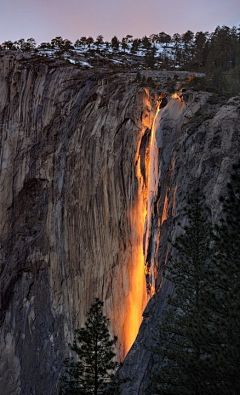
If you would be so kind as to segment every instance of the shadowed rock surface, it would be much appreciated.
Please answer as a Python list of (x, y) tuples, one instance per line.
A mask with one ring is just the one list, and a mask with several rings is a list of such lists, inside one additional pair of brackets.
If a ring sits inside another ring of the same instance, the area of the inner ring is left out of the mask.
[[(16, 394), (56, 395), (58, 390), (57, 383), (63, 360), (68, 354), (68, 342), (72, 341), (74, 329), (82, 325), (89, 307), (96, 295), (105, 301), (105, 312), (112, 321), (112, 332), (119, 336), (118, 354), (121, 358), (126, 352), (125, 326), (132, 268), (135, 264), (134, 245), (139, 242), (139, 235), (135, 233), (128, 215), (139, 191), (139, 181), (136, 175), (136, 159), (140, 159), (143, 184), (147, 182), (144, 158), (148, 151), (150, 131), (156, 110), (156, 96), (134, 82), (135, 74), (80, 70), (74, 67), (66, 67), (24, 60), (16, 61), (12, 55), (0, 58), (0, 185), (1, 189), (0, 210), (0, 287), (1, 291), (0, 308), (0, 388), (5, 395)], [(177, 99), (171, 101), (163, 109), (162, 118), (158, 120), (157, 134), (159, 181), (156, 196), (151, 208), (151, 230), (147, 253), (154, 262), (157, 294), (151, 299), (144, 313), (144, 318), (137, 340), (125, 360), (121, 375), (135, 378), (123, 386), (122, 394), (144, 394), (148, 368), (152, 363), (152, 357), (145, 347), (153, 342), (151, 335), (164, 307), (165, 297), (171, 287), (162, 283), (162, 274), (166, 258), (168, 237), (174, 238), (178, 231), (177, 225), (189, 191), (198, 183), (207, 197), (207, 203), (214, 221), (219, 215), (218, 195), (225, 189), (230, 167), (239, 154), (240, 100), (236, 98), (223, 105), (209, 103), (210, 94), (191, 92), (185, 98), (189, 100), (184, 104)], [(168, 77), (159, 71), (159, 78), (163, 84)]]

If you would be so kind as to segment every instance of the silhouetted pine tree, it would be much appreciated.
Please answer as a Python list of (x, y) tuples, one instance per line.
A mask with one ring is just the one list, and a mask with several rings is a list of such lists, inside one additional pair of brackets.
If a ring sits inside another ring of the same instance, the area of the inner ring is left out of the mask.
[(147, 66), (151, 68), (154, 68), (155, 62), (156, 47), (154, 46), (151, 47), (146, 51), (145, 58)]
[(139, 46), (141, 42), (142, 41), (138, 39), (134, 39), (132, 44), (131, 51), (132, 53), (136, 53), (139, 49)]
[(177, 259), (169, 269), (169, 273), (166, 277), (175, 284), (175, 295), (169, 298), (169, 310), (163, 323), (160, 327), (160, 333), (157, 342), (157, 350), (161, 359), (152, 377), (151, 392), (155, 394), (171, 395), (238, 395), (240, 391), (240, 378), (239, 374), (240, 360), (240, 161), (233, 168), (234, 172), (228, 185), (228, 194), (226, 198), (221, 198), (223, 205), (223, 218), (212, 234), (210, 225), (204, 217), (198, 198), (188, 213), (189, 225), (185, 227), (185, 233), (177, 239), (175, 246), (177, 253)]
[(219, 362), (219, 374), (221, 378), (221, 390), (220, 394), (229, 394), (238, 395), (240, 392), (240, 377), (239, 373), (240, 363), (240, 159), (237, 164), (233, 166), (233, 172), (231, 176), (231, 180), (228, 186), (228, 192), (227, 197), (220, 199), (223, 205), (223, 217), (220, 223), (215, 229), (215, 242), (217, 246), (217, 253), (214, 258), (215, 264), (215, 269), (212, 276), (212, 281), (215, 288), (215, 294), (217, 313), (220, 325), (219, 342), (222, 347), (214, 347), (215, 357)]
[(153, 373), (149, 393), (165, 395), (169, 394), (180, 395), (213, 395), (213, 389), (217, 395), (218, 381), (217, 369), (211, 349), (213, 343), (216, 339), (216, 333), (220, 329), (210, 302), (212, 298), (212, 287), (210, 279), (212, 262), (211, 235), (211, 226), (204, 214), (200, 198), (197, 196), (191, 203), (187, 211), (188, 219), (188, 225), (184, 227), (184, 234), (178, 237), (174, 246), (177, 257), (168, 269), (167, 279), (174, 283), (175, 288), (174, 295), (168, 298), (168, 308), (165, 319), (161, 325), (155, 348), (160, 357), (160, 361)]
[(113, 49), (118, 50), (119, 48), (119, 41), (117, 37), (115, 35), (111, 40), (111, 44), (113, 48)]
[(108, 329), (109, 321), (103, 314), (102, 309), (103, 304), (100, 300), (96, 298), (87, 315), (87, 319), (84, 327), (80, 329), (76, 330), (76, 338), (72, 346), (70, 347), (72, 351), (76, 353), (77, 358), (72, 358), (65, 361), (65, 373), (61, 379), (61, 394), (76, 395), (83, 395), (92, 394), (96, 395), (109, 393), (107, 388), (112, 389), (113, 373), (118, 364), (113, 361), (115, 354), (113, 348), (117, 340), (115, 336), (112, 340)]

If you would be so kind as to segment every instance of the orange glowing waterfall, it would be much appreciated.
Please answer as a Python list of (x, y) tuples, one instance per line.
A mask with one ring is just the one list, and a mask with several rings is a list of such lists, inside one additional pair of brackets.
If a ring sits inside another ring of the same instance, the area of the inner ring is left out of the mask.
[(150, 144), (150, 152), (146, 155), (145, 164), (146, 175), (147, 179), (145, 183), (141, 172), (140, 165), (139, 150), (140, 152), (140, 142), (137, 150), (136, 161), (137, 165), (136, 170), (136, 174), (138, 181), (138, 193), (133, 205), (129, 211), (128, 217), (132, 232), (131, 239), (132, 244), (131, 255), (128, 266), (129, 292), (126, 306), (126, 316), (124, 328), (124, 334), (125, 346), (124, 355), (128, 352), (137, 336), (142, 319), (142, 313), (147, 303), (148, 297), (146, 288), (144, 251), (143, 246), (143, 241), (144, 229), (147, 212), (147, 203), (150, 167), (151, 148), (153, 137), (155, 120), (160, 107), (158, 107), (153, 123), (152, 128)]
[(144, 271), (144, 258), (142, 244), (144, 219), (139, 216), (144, 208), (142, 204), (143, 202), (139, 193), (138, 199), (137, 199), (132, 208), (129, 217), (135, 233), (134, 237), (135, 241), (135, 245), (132, 245), (132, 249), (131, 253), (130, 262), (128, 266), (128, 271), (130, 290), (128, 297), (127, 304), (125, 326), (125, 353), (127, 353), (131, 347), (137, 335), (142, 319), (142, 314), (147, 302), (147, 298)]
[[(152, 296), (155, 292), (155, 277), (156, 275), (154, 266), (155, 252), (159, 247), (159, 236), (152, 246), (149, 245), (152, 224), (153, 208), (157, 195), (159, 180), (161, 176), (161, 168), (159, 168), (159, 150), (156, 138), (156, 132), (160, 124), (162, 115), (167, 110), (170, 115), (171, 119), (175, 119), (177, 123), (181, 122), (181, 115), (185, 105), (183, 97), (176, 93), (172, 97), (167, 106), (160, 110), (160, 101), (152, 124), (149, 148), (145, 151), (145, 171), (146, 179), (144, 180), (141, 170), (140, 161), (140, 153), (141, 137), (139, 140), (135, 159), (136, 167), (136, 176), (138, 180), (138, 192), (133, 204), (128, 213), (128, 218), (131, 228), (131, 250), (128, 262), (128, 271), (127, 275), (128, 287), (128, 294), (126, 302), (126, 311), (123, 331), (124, 339), (124, 346), (123, 355), (125, 356), (131, 347), (137, 336), (142, 319), (142, 313), (146, 305), (148, 298)], [(167, 191), (164, 200), (163, 209), (159, 225), (160, 227), (167, 218), (169, 205)], [(149, 248), (151, 249), (150, 260), (146, 263), (146, 258), (148, 255)], [(177, 187), (174, 188), (174, 203), (176, 193)], [(144, 235), (145, 245), (143, 245), (143, 237)]]
[[(159, 178), (158, 163), (158, 151), (156, 137), (156, 130), (161, 120), (161, 116), (159, 112), (160, 102), (155, 115), (151, 132), (150, 144), (149, 161), (149, 166), (147, 188), (147, 213), (145, 223), (145, 237), (144, 254), (147, 258), (149, 245), (149, 240), (151, 232), (152, 210), (152, 206), (154, 202), (156, 195), (158, 187)], [(151, 296), (155, 293), (155, 282), (154, 263), (152, 258), (151, 262), (147, 262), (145, 268), (145, 272), (147, 275), (147, 285), (148, 295)]]

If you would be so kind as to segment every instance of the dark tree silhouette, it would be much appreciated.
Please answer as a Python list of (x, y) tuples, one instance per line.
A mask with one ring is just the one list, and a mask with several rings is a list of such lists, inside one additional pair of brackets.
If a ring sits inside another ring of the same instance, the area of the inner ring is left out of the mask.
[(217, 247), (217, 253), (214, 258), (215, 264), (215, 270), (212, 274), (212, 282), (215, 289), (215, 304), (221, 329), (219, 333), (219, 342), (221, 345), (221, 354), (218, 348), (215, 350), (215, 354), (219, 361), (219, 374), (221, 377), (221, 390), (220, 394), (239, 394), (240, 388), (239, 365), (240, 367), (240, 160), (233, 168), (231, 179), (227, 186), (228, 190), (227, 196), (219, 199), (223, 205), (223, 217), (220, 223), (215, 229), (215, 240)]
[(166, 278), (172, 282), (175, 288), (174, 295), (168, 298), (168, 308), (165, 319), (160, 326), (159, 335), (156, 339), (157, 344), (154, 352), (160, 354), (160, 362), (155, 366), (149, 393), (165, 395), (189, 395), (212, 394), (212, 386), (207, 384), (217, 377), (216, 367), (211, 351), (211, 343), (216, 332), (219, 328), (214, 319), (214, 315), (209, 303), (212, 294), (210, 276), (212, 262), (211, 258), (212, 252), (210, 247), (211, 239), (211, 227), (207, 218), (203, 213), (203, 206), (198, 196), (192, 200), (187, 212), (188, 225), (183, 228), (184, 234), (178, 237), (174, 246), (176, 257), (167, 270)]
[(73, 344), (70, 348), (76, 354), (76, 358), (70, 358), (65, 361), (65, 373), (61, 379), (61, 394), (75, 395), (84, 394), (95, 394), (93, 395), (105, 394), (108, 388), (112, 387), (113, 377), (113, 373), (117, 366), (117, 363), (113, 361), (115, 354), (113, 348), (117, 340), (117, 337), (111, 338), (108, 328), (109, 324), (109, 320), (104, 316), (102, 310), (103, 302), (96, 298), (94, 303), (90, 308), (87, 314), (87, 319), (84, 327), (80, 329), (76, 330), (76, 338)]
[(119, 41), (117, 37), (115, 35), (111, 40), (112, 47), (117, 50), (119, 47)]
[(185, 233), (176, 240), (175, 246), (177, 258), (169, 268), (166, 278), (173, 282), (175, 287), (175, 294), (169, 298), (169, 310), (166, 314), (166, 318), (161, 326), (156, 347), (161, 360), (156, 366), (152, 379), (151, 390), (154, 394), (195, 395), (238, 395), (240, 388), (240, 378), (238, 373), (240, 364), (240, 231), (240, 160), (233, 168), (233, 172), (226, 197), (221, 199), (223, 206), (223, 218), (212, 232), (211, 226), (203, 215), (203, 209), (197, 199), (188, 213), (189, 225), (184, 228)]
[(102, 35), (98, 35), (96, 39), (96, 42), (95, 43), (98, 49), (99, 49), (99, 45), (103, 44), (104, 43), (103, 36)]

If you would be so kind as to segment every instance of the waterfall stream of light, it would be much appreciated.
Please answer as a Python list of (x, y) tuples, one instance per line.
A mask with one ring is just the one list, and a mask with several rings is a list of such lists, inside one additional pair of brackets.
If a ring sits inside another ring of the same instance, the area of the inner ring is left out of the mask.
[[(164, 108), (160, 110), (160, 102), (157, 109), (154, 119), (151, 132), (150, 145), (149, 161), (149, 165), (147, 195), (147, 213), (145, 221), (144, 230), (144, 238), (145, 242), (143, 247), (144, 251), (145, 261), (148, 255), (149, 239), (151, 232), (152, 212), (152, 208), (157, 192), (160, 174), (159, 174), (158, 151), (157, 143), (156, 138), (156, 131), (159, 126)], [(150, 280), (147, 285), (148, 293), (151, 297), (155, 292), (155, 285), (154, 266), (152, 261), (151, 264), (145, 262), (145, 267), (145, 272)]]
[[(152, 124), (149, 148), (145, 152), (145, 161), (144, 165), (145, 171), (145, 181), (141, 171), (140, 158), (140, 140), (135, 160), (136, 166), (136, 176), (138, 180), (138, 192), (133, 204), (128, 213), (128, 219), (131, 226), (131, 241), (132, 245), (128, 268), (129, 293), (127, 298), (126, 309), (126, 317), (124, 325), (124, 348), (123, 352), (124, 356), (128, 352), (136, 338), (142, 321), (142, 314), (148, 300), (155, 292), (155, 272), (154, 253), (159, 247), (159, 237), (153, 236), (153, 245), (149, 245), (150, 237), (152, 233), (152, 222), (154, 215), (154, 204), (157, 197), (159, 182), (161, 175), (161, 167), (159, 163), (159, 149), (156, 134), (159, 133), (162, 116), (167, 109), (173, 119), (178, 118), (182, 111), (184, 102), (180, 96), (176, 93), (165, 108), (160, 109), (160, 100)], [(160, 227), (167, 218), (168, 214), (168, 197), (166, 193), (164, 197), (163, 211), (159, 221)], [(150, 261), (146, 262), (149, 254), (149, 247), (153, 249), (150, 254)]]
[[(147, 213), (144, 234), (144, 254), (146, 262), (145, 271), (147, 279), (147, 288), (150, 296), (155, 293), (155, 272), (156, 263), (155, 261), (160, 244), (160, 237), (161, 233), (160, 228), (168, 217), (168, 211), (169, 205), (168, 198), (170, 187), (164, 188), (161, 191), (159, 196), (159, 190), (162, 168), (162, 159), (158, 157), (160, 153), (164, 148), (163, 121), (163, 113), (165, 118), (165, 112), (168, 119), (174, 120), (177, 129), (182, 119), (182, 113), (185, 107), (184, 99), (178, 93), (174, 93), (167, 105), (156, 113), (152, 129), (151, 135), (150, 152), (148, 189), (147, 198)], [(158, 216), (157, 220), (157, 224), (154, 229), (152, 227), (154, 222), (156, 222), (156, 215)], [(175, 202), (176, 188), (175, 186), (174, 199), (174, 206)], [(161, 202), (156, 201), (161, 198)], [(160, 204), (162, 204), (162, 209), (160, 209)]]
[[(136, 170), (136, 174), (138, 181), (138, 191), (137, 196), (128, 214), (129, 223), (131, 224), (132, 234), (132, 245), (130, 261), (128, 272), (129, 285), (130, 290), (127, 303), (126, 319), (124, 328), (125, 346), (124, 355), (128, 352), (137, 336), (142, 319), (142, 313), (147, 303), (148, 297), (146, 288), (145, 271), (145, 262), (143, 246), (144, 225), (146, 220), (147, 210), (147, 202), (149, 179), (149, 175), (151, 171), (150, 167), (149, 159), (151, 155), (152, 137), (153, 132), (151, 132), (150, 148), (147, 150), (148, 152), (145, 157), (145, 167), (146, 179), (143, 177), (140, 166), (140, 159), (139, 155), (140, 149), (140, 141), (137, 151)], [(154, 130), (155, 120), (159, 111), (159, 107), (158, 105), (151, 129)]]

